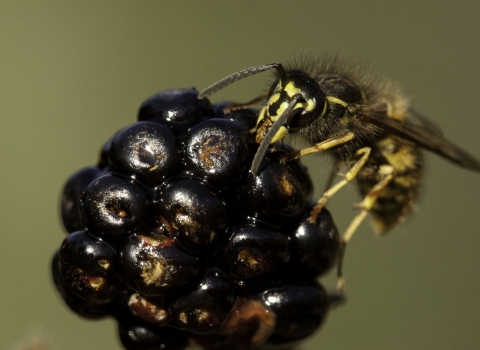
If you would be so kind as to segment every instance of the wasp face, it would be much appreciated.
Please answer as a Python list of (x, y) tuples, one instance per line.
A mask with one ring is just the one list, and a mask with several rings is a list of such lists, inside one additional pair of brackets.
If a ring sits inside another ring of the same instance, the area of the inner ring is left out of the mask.
[(299, 71), (289, 71), (283, 80), (276, 81), (271, 87), (267, 104), (260, 113), (257, 123), (257, 131), (256, 140), (259, 144), (263, 139), (270, 128), (285, 112), (285, 111), (295, 97), (298, 99), (294, 106), (293, 110), (275, 135), (270, 143), (272, 144), (278, 141), (284, 137), (289, 133), (294, 133), (301, 129), (309, 126), (315, 119), (323, 116), (327, 109), (327, 101), (325, 96), (317, 82), (306, 73)]

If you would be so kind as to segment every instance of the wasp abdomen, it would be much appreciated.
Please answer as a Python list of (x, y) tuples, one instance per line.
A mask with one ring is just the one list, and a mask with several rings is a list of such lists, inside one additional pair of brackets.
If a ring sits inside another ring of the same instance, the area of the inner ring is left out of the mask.
[(418, 195), (422, 173), (422, 155), (420, 150), (412, 144), (406, 141), (393, 136), (388, 136), (376, 141), (369, 159), (357, 176), (357, 180), (360, 192), (362, 196), (366, 196), (372, 188), (383, 176), (380, 171), (381, 167), (387, 165), (393, 167), (395, 175), (385, 188), (380, 194), (370, 213), (371, 213), (377, 233), (382, 234), (386, 233), (390, 228), (403, 221), (407, 215), (411, 212)]

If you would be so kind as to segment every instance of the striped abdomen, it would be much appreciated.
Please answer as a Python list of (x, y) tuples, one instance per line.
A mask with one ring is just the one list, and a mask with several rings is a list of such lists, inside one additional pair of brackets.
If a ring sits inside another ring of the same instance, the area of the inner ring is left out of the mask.
[(374, 221), (374, 225), (376, 230), (379, 234), (383, 234), (398, 223), (403, 221), (413, 208), (418, 195), (422, 173), (422, 155), (419, 148), (407, 141), (401, 139), (394, 136), (389, 135), (372, 143), (372, 151), (369, 159), (357, 176), (357, 179), (361, 195), (365, 196), (369, 191), (382, 177), (379, 172), (379, 168), (383, 165), (389, 165), (393, 167), (394, 171), (394, 175), (392, 180), (380, 194), (370, 213)]

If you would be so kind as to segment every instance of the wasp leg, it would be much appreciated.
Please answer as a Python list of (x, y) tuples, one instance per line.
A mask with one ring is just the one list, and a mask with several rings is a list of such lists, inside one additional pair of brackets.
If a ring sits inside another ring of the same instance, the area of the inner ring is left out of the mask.
[(344, 179), (340, 181), (333, 186), (328, 189), (317, 202), (311, 211), (309, 221), (314, 224), (318, 215), (326, 204), (329, 199), (339, 190), (348, 183), (352, 181), (357, 175), (368, 159), (371, 151), (371, 147), (367, 147), (360, 149), (356, 152), (356, 156), (362, 156), (351, 168), (347, 173), (343, 175)]
[(267, 99), (268, 95), (269, 94), (263, 94), (245, 103), (235, 103), (228, 106), (223, 109), (223, 112), (226, 114), (239, 110), (245, 109), (252, 108), (256, 106), (261, 102)]
[(346, 247), (351, 238), (356, 230), (362, 222), (375, 203), (379, 196), (394, 176), (394, 169), (390, 166), (383, 165), (380, 171), (382, 175), (385, 175), (367, 194), (362, 201), (356, 206), (362, 210), (352, 221), (345, 232), (343, 236), (339, 255), (339, 259), (337, 267), (337, 291), (343, 291), (345, 287), (345, 280), (343, 276), (343, 264)]
[(319, 152), (328, 150), (335, 147), (340, 146), (347, 142), (351, 140), (355, 137), (353, 133), (349, 131), (345, 136), (329, 139), (318, 143), (311, 147), (291, 152), (282, 156), (282, 162), (288, 162), (294, 160), (306, 155)]

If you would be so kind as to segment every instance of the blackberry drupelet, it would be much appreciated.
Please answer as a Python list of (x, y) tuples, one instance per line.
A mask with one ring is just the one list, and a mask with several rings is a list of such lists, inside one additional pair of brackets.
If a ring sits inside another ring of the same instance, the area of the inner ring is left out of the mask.
[(226, 119), (237, 122), (245, 128), (250, 130), (255, 128), (258, 117), (258, 113), (256, 109), (252, 108), (243, 109), (229, 111), (228, 109), (236, 105), (232, 102), (226, 101), (222, 101), (212, 106), (213, 112), (216, 118), (221, 118)]
[(138, 122), (124, 129), (112, 140), (109, 151), (109, 161), (112, 171), (127, 175), (135, 176), (139, 180), (150, 186), (160, 186), (165, 179), (174, 175), (179, 171), (181, 166), (180, 151), (176, 141), (175, 136), (166, 126), (152, 122)]
[(292, 244), (292, 263), (299, 265), (294, 268), (305, 274), (309, 274), (315, 277), (321, 276), (332, 270), (336, 266), (341, 243), (341, 238), (330, 213), (327, 209), (323, 209), (317, 217), (315, 224), (307, 220), (314, 205), (308, 205), (304, 213), (303, 220), (291, 236)]
[(63, 224), (66, 231), (69, 233), (85, 229), (85, 225), (82, 219), (80, 209), (80, 200), (83, 193), (91, 182), (95, 179), (99, 177), (101, 172), (99, 168), (95, 166), (90, 166), (79, 170), (70, 177), (64, 187), (62, 196), (61, 209), (61, 215)]
[(100, 236), (107, 236), (118, 238), (126, 236), (142, 228), (147, 227), (149, 220), (153, 219), (154, 211), (150, 191), (133, 178), (122, 176), (115, 174), (106, 174), (92, 181), (84, 191), (80, 204), (84, 222), (89, 229)]
[(147, 322), (134, 315), (127, 309), (123, 309), (115, 315), (118, 325), (119, 339), (125, 349), (132, 350), (152, 350), (156, 349), (175, 350), (180, 350), (185, 349), (188, 345), (188, 336), (187, 332), (166, 326), (161, 327), (153, 323)]
[(181, 135), (185, 133), (188, 129), (202, 121), (208, 119), (213, 116), (212, 106), (208, 99), (198, 99), (198, 92), (193, 88), (189, 89), (173, 89), (160, 92), (150, 97), (143, 102), (138, 113), (138, 121), (150, 121), (166, 125), (178, 136), (183, 139)]
[(231, 237), (221, 249), (218, 254), (218, 260), (221, 266), (238, 280), (247, 280), (254, 277), (261, 277), (278, 269), (290, 259), (290, 242), (288, 237), (277, 229), (270, 227), (262, 227), (262, 225), (247, 225), (239, 226), (234, 228)]
[(99, 238), (95, 237), (84, 231), (77, 231), (67, 236), (60, 247), (59, 266), (60, 274), (65, 284), (69, 290), (82, 299), (100, 304), (109, 302), (120, 296), (126, 291), (117, 274), (116, 257), (115, 249), (111, 245)]
[(228, 313), (231, 309), (236, 299), (235, 288), (232, 282), (224, 275), (222, 271), (216, 268), (210, 268), (197, 288), (174, 301), (170, 306), (174, 320), (178, 326), (195, 334), (212, 334), (217, 333), (220, 326)]
[(173, 238), (157, 233), (139, 233), (128, 236), (123, 245), (118, 251), (119, 271), (118, 271), (124, 282), (129, 288), (145, 296), (161, 296), (170, 293), (174, 290), (184, 286), (190, 285), (195, 282), (200, 272), (200, 259), (189, 253), (180, 247), (178, 242)]
[(310, 179), (298, 161), (294, 161), (283, 164), (280, 159), (282, 155), (289, 151), (285, 149), (273, 149), (270, 153), (266, 155), (260, 166), (258, 174), (255, 176), (250, 175), (240, 190), (238, 198), (238, 210), (246, 216), (254, 217), (280, 227), (283, 227), (287, 229), (296, 227), (303, 214), (304, 208), (310, 196), (312, 188)]
[(243, 182), (248, 173), (248, 169), (255, 146), (254, 140), (249, 130), (237, 123), (222, 119), (215, 118), (198, 124), (193, 127), (189, 130), (185, 144), (185, 152), (186, 170), (205, 180), (226, 194), (235, 194), (237, 189)]
[(197, 247), (199, 248), (212, 245), (228, 233), (228, 226), (229, 222), (227, 212), (227, 206), (216, 191), (209, 185), (196, 179), (184, 178), (176, 178), (167, 181), (165, 185), (157, 189), (156, 197), (157, 201), (157, 210), (159, 219), (165, 226), (168, 232), (175, 237), (177, 237), (180, 242), (193, 248)]
[(196, 89), (166, 90), (147, 99), (140, 108), (137, 122), (117, 132), (102, 146), (98, 165), (85, 168), (74, 174), (65, 184), (61, 204), (62, 222), (68, 234), (52, 261), (52, 275), (56, 287), (69, 309), (83, 317), (96, 320), (110, 315), (118, 321), (120, 340), (125, 349), (185, 349), (190, 342), (208, 349), (244, 349), (252, 347), (295, 344), (316, 331), (324, 321), (332, 299), (314, 278), (327, 272), (336, 264), (339, 247), (339, 236), (331, 216), (327, 211), (321, 213), (314, 225), (306, 220), (313, 186), (306, 170), (297, 160), (283, 164), (280, 159), (289, 149), (270, 149), (255, 178), (248, 171), (257, 148), (252, 133), (257, 117), (254, 109), (235, 110), (229, 101), (212, 106), (207, 99), (198, 100)]
[(128, 300), (128, 306), (131, 312), (136, 316), (150, 323), (156, 324), (159, 326), (163, 326), (168, 324), (171, 322), (172, 318), (167, 309), (166, 309), (164, 297), (149, 297), (143, 296), (138, 293), (133, 293)]
[(275, 329), (272, 335), (266, 342), (276, 344), (293, 343), (306, 338), (315, 333), (322, 324), (329, 311), (329, 302), (327, 293), (321, 285), (312, 280), (310, 281), (301, 281), (287, 282), (283, 287), (270, 289), (266, 290), (262, 295), (262, 299), (265, 303), (275, 314), (277, 319)]
[(52, 260), (51, 267), (52, 280), (58, 292), (67, 306), (76, 314), (86, 319), (95, 320), (102, 319), (110, 315), (112, 310), (109, 304), (99, 304), (91, 301), (87, 301), (77, 296), (68, 289), (60, 273), (60, 263), (59, 265), (60, 250), (57, 250)]

